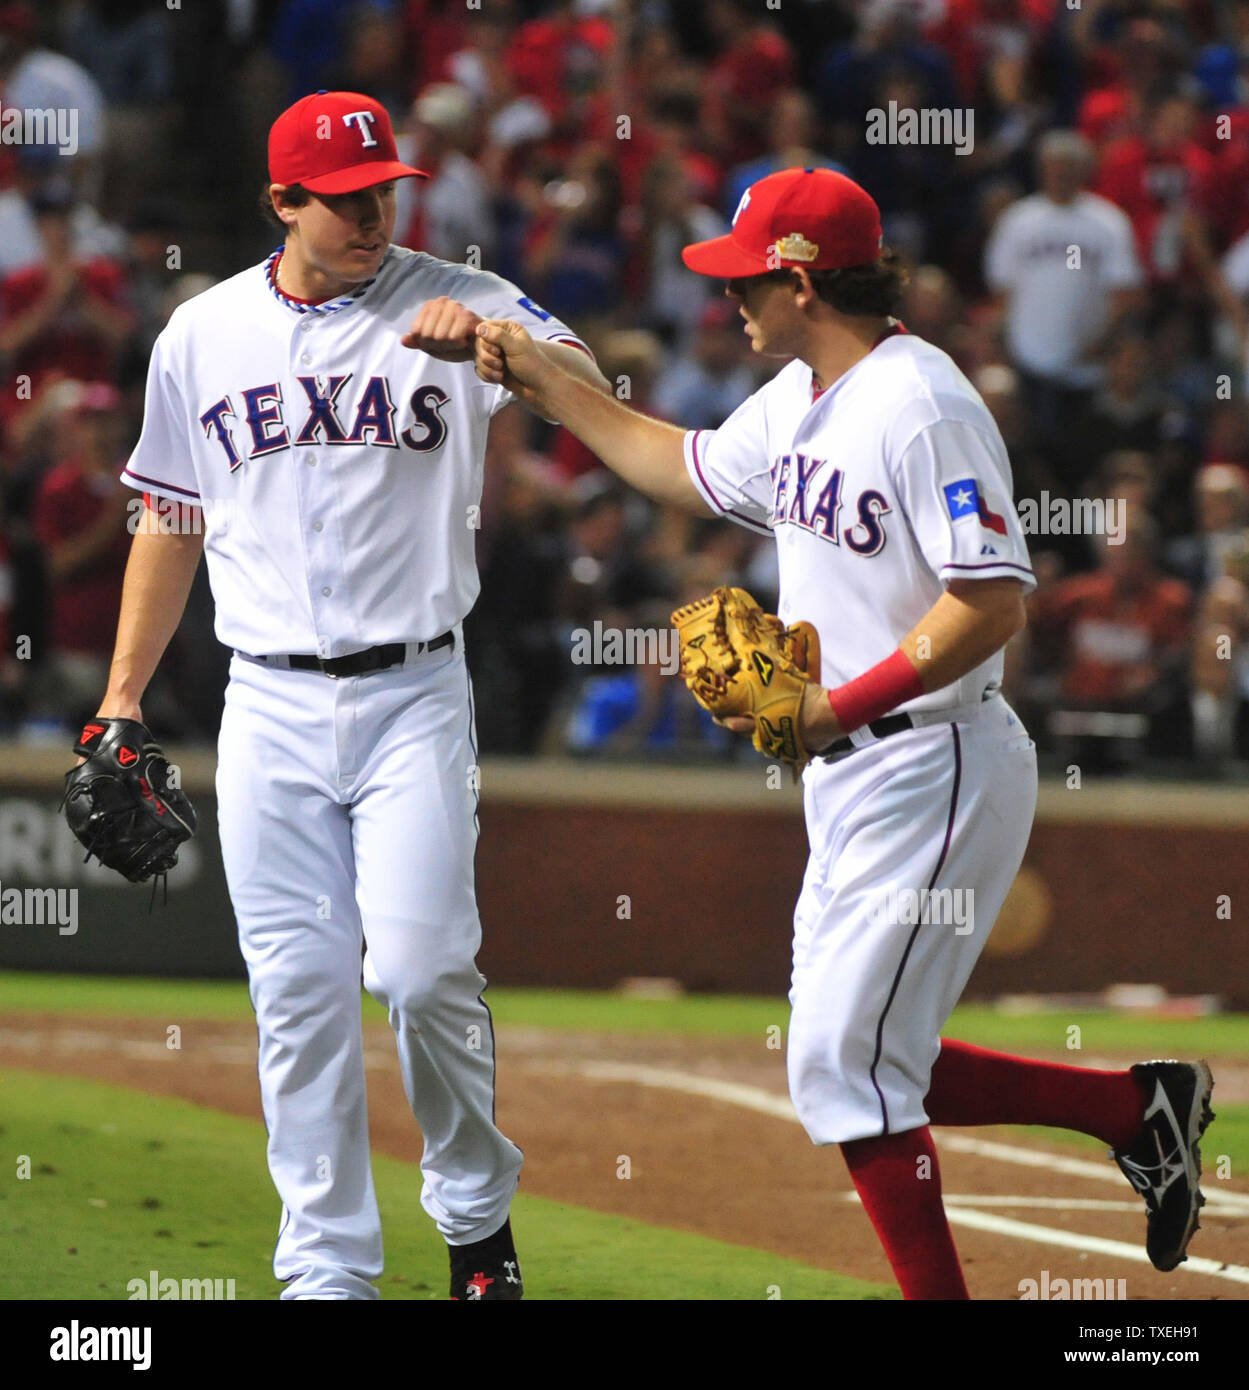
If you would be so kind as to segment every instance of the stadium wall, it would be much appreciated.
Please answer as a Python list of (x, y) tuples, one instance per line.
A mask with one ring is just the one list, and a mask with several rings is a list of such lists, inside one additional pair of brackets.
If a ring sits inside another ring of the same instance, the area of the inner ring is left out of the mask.
[[(630, 977), (672, 978), (688, 989), (777, 995), (787, 989), (791, 912), (807, 857), (799, 788), (768, 784), (766, 768), (678, 769), (569, 762), (487, 761), (481, 769), (481, 838), (476, 861), (485, 940), (480, 960), (492, 982), (509, 985), (611, 987)], [(973, 977), (969, 998), (1024, 993), (1092, 993), (1116, 984), (1161, 985), (1172, 995), (1217, 995), (1230, 1007), (1249, 1009), (1249, 953), (1244, 950), (1243, 913), (1249, 909), (1249, 789), (1108, 781), (1078, 789), (1046, 782), (1025, 865)], [(170, 976), (240, 977), (242, 973), (217, 842), (211, 759), (201, 754), (177, 759), (200, 816), (200, 830), (170, 880), (167, 905), (150, 891), (86, 863), (57, 809), (65, 758), (58, 751), (16, 748), (0, 785), (0, 968)], [(27, 888), (77, 889), (74, 922), (39, 920)]]

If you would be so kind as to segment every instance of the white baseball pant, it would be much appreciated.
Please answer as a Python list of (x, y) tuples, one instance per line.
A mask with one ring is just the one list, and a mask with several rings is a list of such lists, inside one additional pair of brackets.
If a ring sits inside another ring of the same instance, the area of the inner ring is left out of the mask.
[(271, 1174), (284, 1206), (273, 1271), (287, 1286), (281, 1298), (377, 1298), (372, 1282), (383, 1269), (382, 1237), (370, 1166), (361, 1018), (361, 982), (387, 1009), (396, 1036), (405, 1094), (424, 1136), (422, 1204), (450, 1244), (466, 1244), (492, 1234), (506, 1219), (521, 1165), (521, 1151), (494, 1126), (494, 1038), (474, 958), (482, 939), (474, 888), (477, 786), (471, 691), (458, 627), (454, 646), (418, 656), (406, 666), (340, 679), (233, 658), (219, 743), (217, 783), (221, 846), (258, 1025), (260, 1082)]
[(943, 1029), (969, 978), (1022, 861), (1036, 808), (1036, 749), (1019, 719), (1000, 696), (993, 696), (967, 721), (931, 725), (878, 740), (835, 763), (813, 762), (804, 772), (804, 802), (811, 853), (796, 910), (787, 1062), (791, 1099), (813, 1143), (830, 1144), (916, 1129), (928, 1123), (923, 1104)]

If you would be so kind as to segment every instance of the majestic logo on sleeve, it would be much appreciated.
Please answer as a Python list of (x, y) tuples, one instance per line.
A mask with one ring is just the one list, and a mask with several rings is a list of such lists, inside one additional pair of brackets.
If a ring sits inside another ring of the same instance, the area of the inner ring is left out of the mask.
[(970, 477), (945, 485), (943, 489), (948, 512), (952, 520), (959, 521), (966, 517), (976, 517), (984, 527), (1004, 537), (1008, 534), (1005, 518), (1000, 514), (991, 510), (981, 495), (976, 480)]
[(890, 514), (892, 509), (886, 496), (876, 489), (863, 490), (851, 505), (851, 524), (842, 526), (844, 473), (839, 467), (825, 472), (827, 460), (810, 458), (802, 453), (782, 455), (772, 467), (774, 493), (772, 526), (791, 524), (839, 547), (844, 544), (851, 551), (866, 558), (877, 555), (884, 549), (887, 537), (882, 518)]
[(219, 443), (231, 473), (245, 462), (296, 447), (315, 445), (345, 447), (362, 445), (429, 453), (440, 449), (450, 428), (441, 413), (451, 398), (440, 386), (419, 385), (408, 398), (401, 418), (386, 377), (372, 376), (360, 387), (352, 389), (352, 374), (296, 377), (300, 390), (297, 401), (285, 401), (279, 382), (252, 386), (237, 393), (238, 406), (226, 395), (202, 412), (198, 419), (206, 437)]

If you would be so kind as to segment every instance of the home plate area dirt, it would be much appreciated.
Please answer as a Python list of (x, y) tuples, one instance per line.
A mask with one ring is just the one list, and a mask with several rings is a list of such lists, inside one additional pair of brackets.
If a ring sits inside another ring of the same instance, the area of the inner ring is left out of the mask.
[[(788, 1111), (783, 1053), (739, 1039), (610, 1036), (500, 1027), (498, 1031), (498, 1123), (525, 1151), (523, 1191), (749, 1246), (888, 1285), (892, 1278), (836, 1148), (815, 1149)], [(1046, 1142), (1020, 1129), (935, 1130), (947, 1204), (973, 1299), (1018, 1299), (1024, 1280), (1124, 1279), (1128, 1299), (1249, 1299), (1249, 1270), (1243, 1266), (1249, 1222), (1249, 1186), (1217, 1177), (1218, 1121), (1203, 1142), (1208, 1202), (1186, 1266), (1164, 1275), (1143, 1261), (1144, 1207), (1103, 1151)], [(163, 1027), (149, 1020), (0, 1014), (0, 1064), (95, 1078), (185, 1099), (259, 1120), (254, 1028), (248, 1023), (186, 1023), (178, 1051), (167, 1050)], [(375, 1150), (412, 1162), (420, 1158), (420, 1139), (402, 1094), (393, 1043), (384, 1024), (365, 1027), (372, 1135)], [(1210, 1057), (1216, 1078), (1215, 1104), (1249, 1100), (1249, 1073), (1242, 1062)], [(1124, 1065), (1136, 1058), (1088, 1057), (1085, 1065)]]

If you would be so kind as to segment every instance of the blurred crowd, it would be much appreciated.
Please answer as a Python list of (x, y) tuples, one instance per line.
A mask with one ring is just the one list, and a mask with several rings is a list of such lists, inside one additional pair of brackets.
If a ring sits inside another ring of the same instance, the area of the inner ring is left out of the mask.
[[(1028, 630), (1008, 650), (1007, 691), (1052, 759), (1108, 771), (1142, 766), (1238, 775), (1249, 757), (1249, 3), (1198, 0), (842, 0), (316, 0), (214, 0), (172, 8), (139, 0), (0, 1), (0, 136), (6, 108), (73, 108), (75, 151), (0, 139), (0, 622), (0, 717), (10, 735), (41, 738), (94, 711), (111, 648), (134, 499), (115, 479), (139, 427), (149, 346), (176, 304), (268, 253), (274, 235), (255, 213), (269, 122), (292, 99), (323, 87), (367, 91), (388, 105), (406, 156), (433, 176), (401, 184), (395, 241), (500, 273), (583, 334), (620, 399), (680, 425), (714, 428), (780, 364), (754, 359), (724, 288), (684, 270), (680, 247), (724, 231), (747, 185), (781, 167), (834, 166), (862, 182), (881, 205), (886, 239), (911, 270), (902, 322), (949, 353), (982, 393), (1009, 447), (1038, 579)], [(666, 662), (578, 661), (579, 633), (664, 632), (673, 607), (728, 581), (776, 602), (774, 547), (742, 529), (661, 511), (618, 484), (574, 438), (515, 409), (498, 416), (490, 438), (480, 549), (482, 596), (467, 626), (485, 752), (731, 758), (742, 749), (701, 718)], [(215, 738), (225, 668), (203, 575), (144, 713), (168, 737)], [(969, 141), (872, 143), (872, 112), (970, 112)]]

